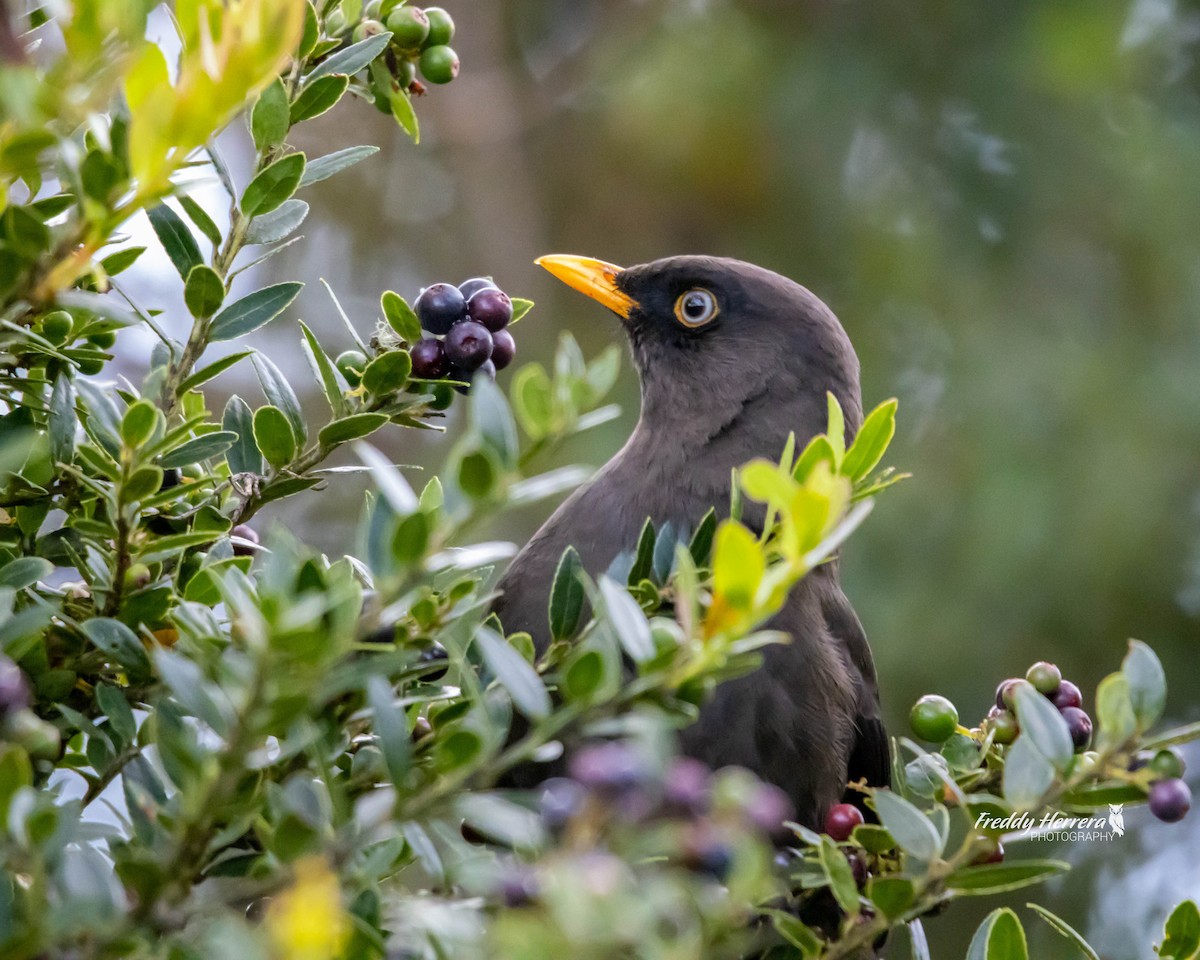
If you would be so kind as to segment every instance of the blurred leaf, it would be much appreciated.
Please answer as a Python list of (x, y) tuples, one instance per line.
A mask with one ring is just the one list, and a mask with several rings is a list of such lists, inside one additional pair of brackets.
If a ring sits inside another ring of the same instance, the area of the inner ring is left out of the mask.
[(288, 380), (274, 363), (263, 354), (258, 353), (251, 359), (268, 402), (279, 409), (286, 415), (297, 443), (302, 445), (307, 439), (307, 424), (299, 401)]
[(652, 638), (649, 624), (642, 610), (626, 589), (610, 578), (602, 575), (598, 584), (600, 595), (610, 623), (622, 647), (635, 663), (642, 664), (654, 659), (656, 651)]
[(488, 376), (476, 376), (468, 398), (471, 423), (478, 431), (485, 446), (495, 454), (500, 464), (509, 471), (516, 468), (519, 452), (519, 444), (515, 424), (505, 397), (497, 385)]
[(688, 548), (694, 562), (700, 567), (708, 566), (711, 556), (715, 532), (717, 528), (717, 521), (715, 509), (710, 508), (698, 524), (695, 532), (692, 537)]
[(456, 798), (455, 804), (458, 815), (479, 833), (508, 848), (520, 851), (536, 849), (545, 843), (545, 832), (540, 819), (536, 813), (499, 795), (472, 792), (463, 794)]
[(165, 468), (176, 468), (203, 461), (226, 452), (238, 441), (239, 435), (235, 432), (222, 430), (201, 435), (189, 440), (162, 456), (159, 461), (160, 465)]
[(1136, 734), (1137, 724), (1128, 681), (1123, 674), (1115, 673), (1104, 678), (1098, 686), (1096, 698), (1096, 717), (1098, 726), (1095, 749), (1102, 751), (1117, 748), (1129, 741)]
[(379, 676), (373, 676), (368, 679), (366, 688), (367, 700), (373, 715), (373, 730), (387, 765), (389, 776), (396, 786), (402, 785), (410, 764), (410, 737), (408, 728), (402, 712), (395, 704), (393, 691), (387, 680)]
[(883, 825), (902, 849), (921, 860), (932, 861), (942, 852), (942, 840), (934, 824), (914, 805), (888, 790), (877, 790), (872, 793), (873, 805)]
[(150, 222), (164, 249), (182, 278), (186, 279), (192, 268), (203, 263), (198, 245), (184, 221), (164, 202), (146, 211)]
[(840, 468), (845, 454), (845, 423), (843, 411), (835, 395), (831, 392), (827, 392), (828, 424), (826, 435), (834, 454), (834, 468)]
[(321, 77), (338, 74), (353, 75), (364, 69), (387, 49), (392, 36), (391, 32), (383, 32), (354, 43), (331, 56), (314, 69), (305, 82), (310, 83)]
[(1004, 797), (1016, 811), (1034, 810), (1054, 781), (1054, 766), (1026, 737), (1020, 736), (1009, 748), (1005, 760), (1003, 783)]
[(342, 149), (308, 162), (300, 184), (302, 188), (326, 179), (378, 152), (380, 147), (372, 145), (366, 145)]
[(139, 681), (148, 678), (150, 674), (150, 661), (145, 649), (141, 642), (129, 627), (119, 621), (109, 618), (94, 618), (81, 624), (83, 631), (97, 648), (129, 671), (131, 678)]
[(769, 916), (776, 931), (789, 943), (798, 949), (803, 958), (815, 958), (821, 953), (822, 943), (815, 933), (803, 924), (801, 920), (786, 911), (774, 908), (767, 908), (762, 911)]
[(549, 607), (549, 623), (552, 637), (556, 640), (570, 639), (576, 632), (582, 615), (585, 590), (581, 578), (582, 562), (575, 548), (569, 546), (564, 551), (558, 563), (552, 584)]
[(15, 590), (20, 590), (33, 585), (38, 581), (50, 575), (55, 567), (48, 561), (39, 557), (18, 557), (0, 567), (0, 587), (6, 587)]
[(640, 532), (634, 553), (633, 561), (628, 574), (627, 581), (630, 586), (634, 586), (650, 576), (652, 571), (656, 538), (656, 532), (652, 520), (647, 518)]
[(224, 430), (236, 433), (239, 439), (227, 450), (226, 457), (232, 474), (245, 473), (262, 474), (264, 470), (263, 460), (254, 439), (253, 428), (253, 415), (248, 405), (235, 394), (230, 397), (223, 414), (222, 423)]
[(1200, 911), (1194, 901), (1189, 899), (1178, 904), (1167, 918), (1164, 929), (1165, 940), (1158, 948), (1158, 957), (1162, 960), (1194, 960), (1200, 953)]
[(251, 128), (255, 146), (260, 151), (281, 144), (288, 133), (290, 121), (290, 109), (287, 93), (282, 79), (278, 77), (263, 90), (253, 108), (251, 115)]
[(883, 457), (895, 433), (895, 417), (899, 401), (893, 398), (879, 405), (867, 416), (843, 462), (841, 472), (850, 477), (852, 481), (858, 482), (870, 474)]
[(1007, 908), (1000, 908), (988, 915), (977, 930), (968, 948), (967, 960), (1029, 960), (1024, 932), (1019, 919), (1013, 911)]
[(418, 506), (417, 498), (408, 482), (393, 464), (371, 445), (364, 443), (357, 443), (356, 451), (361, 460), (370, 468), (375, 487), (386, 498), (394, 512), (401, 517), (415, 511)]
[(179, 388), (180, 395), (190, 391), (214, 378), (246, 357), (251, 355), (254, 351), (250, 350), (243, 350), (226, 356), (219, 359), (195, 372), (182, 382)]
[(719, 525), (716, 535), (713, 562), (713, 579), (714, 607), (718, 600), (734, 610), (748, 610), (752, 607), (756, 593), (765, 573), (765, 560), (760, 546), (755, 538), (746, 528), (735, 522), (726, 520)]
[(280, 206), (296, 192), (305, 168), (306, 159), (302, 151), (284, 156), (258, 173), (245, 189), (240, 200), (240, 208), (245, 216), (252, 217), (271, 212)]
[(407, 382), (412, 370), (411, 358), (407, 351), (398, 349), (385, 352), (372, 359), (365, 368), (362, 375), (362, 384), (370, 394), (380, 396), (395, 392), (403, 388)]
[(349, 77), (344, 75), (331, 75), (322, 77), (307, 85), (303, 89), (292, 103), (290, 111), (290, 121), (292, 125), (314, 118), (326, 112), (335, 105), (346, 91), (349, 83)]
[(187, 277), (184, 292), (186, 305), (192, 316), (201, 319), (208, 318), (220, 308), (225, 296), (225, 286), (220, 276), (211, 267), (201, 264), (192, 268)]
[(1066, 939), (1088, 960), (1100, 960), (1097, 953), (1077, 931), (1064, 920), (1045, 908), (1037, 904), (1030, 902), (1025, 905), (1037, 914), (1053, 929)]
[(276, 317), (291, 304), (304, 285), (300, 282), (285, 282), (260, 289), (228, 305), (213, 319), (210, 329), (210, 339), (214, 341), (232, 340), (254, 331)]
[(1059, 709), (1027, 682), (1018, 684), (1014, 693), (1016, 710), (1020, 728), (1020, 736), (1029, 738), (1031, 742), (1051, 763), (1060, 772), (1064, 770), (1074, 754), (1074, 747), (1068, 726)]
[(531, 439), (539, 439), (550, 432), (554, 415), (553, 390), (549, 376), (540, 364), (527, 364), (517, 372), (510, 389), (514, 412), (522, 427)]
[(269, 464), (278, 469), (291, 462), (296, 454), (296, 439), (288, 418), (278, 407), (267, 405), (256, 410), (253, 417), (253, 433), (256, 445)]
[(1129, 650), (1122, 663), (1122, 673), (1127, 683), (1137, 730), (1143, 732), (1151, 728), (1162, 714), (1166, 698), (1166, 678), (1160, 661), (1149, 646), (1137, 640), (1129, 640)]
[(288, 237), (303, 223), (309, 213), (309, 204), (301, 200), (293, 198), (288, 200), (275, 210), (269, 213), (255, 217), (251, 222), (246, 232), (245, 238), (248, 245), (275, 243)]
[(851, 917), (856, 917), (859, 912), (859, 895), (850, 863), (834, 841), (826, 835), (822, 835), (819, 853), (821, 865), (829, 882), (831, 891), (841, 908)]
[(14, 795), (23, 788), (31, 787), (33, 782), (32, 769), (29, 758), (25, 751), (15, 744), (0, 744), (0, 822), (9, 823), (9, 809)]
[(915, 900), (915, 891), (911, 880), (896, 876), (875, 876), (870, 879), (866, 894), (872, 903), (889, 919), (900, 918)]
[(380, 413), (360, 413), (338, 420), (332, 421), (320, 430), (318, 437), (320, 443), (327, 446), (346, 442), (368, 436), (388, 422), (388, 415)]
[(498, 478), (498, 467), (492, 455), (485, 449), (464, 454), (459, 461), (456, 476), (459, 488), (468, 496), (475, 499), (485, 499), (493, 492)]
[(1070, 868), (1069, 864), (1060, 861), (1046, 860), (1024, 860), (1008, 863), (1004, 862), (962, 867), (954, 872), (946, 881), (947, 887), (961, 895), (984, 895), (1010, 891), (1042, 882), (1054, 876), (1067, 872)]
[(486, 627), (480, 627), (475, 634), (476, 643), (486, 665), (509, 694), (515, 707), (524, 715), (532, 720), (542, 719), (550, 713), (551, 707), (549, 696), (539, 676), (523, 657), (496, 632)]
[(213, 246), (214, 251), (219, 249), (222, 243), (222, 237), (221, 232), (213, 220), (194, 198), (186, 193), (178, 195), (178, 200), (189, 218)]

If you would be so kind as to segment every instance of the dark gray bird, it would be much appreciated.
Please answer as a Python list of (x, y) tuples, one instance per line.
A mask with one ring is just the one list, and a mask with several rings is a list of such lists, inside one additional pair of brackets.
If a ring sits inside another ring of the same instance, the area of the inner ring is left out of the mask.
[[(681, 530), (693, 529), (711, 507), (728, 510), (731, 469), (755, 457), (777, 458), (792, 430), (800, 447), (827, 427), (827, 390), (836, 396), (844, 409), (848, 442), (862, 421), (858, 359), (840, 322), (823, 302), (804, 287), (769, 270), (735, 260), (697, 256), (673, 257), (626, 269), (587, 258), (554, 255), (537, 261), (554, 275), (612, 309), (623, 321), (641, 383), (641, 416), (627, 444), (592, 480), (566, 500), (518, 555), (500, 582), (496, 609), (507, 631), (528, 630), (541, 650), (549, 642), (546, 604), (556, 565), (565, 548), (573, 544), (590, 574), (602, 573), (620, 552), (632, 549), (646, 519)], [(768, 626), (791, 635), (792, 643), (766, 648), (763, 669), (720, 686), (695, 723), (681, 732), (682, 750), (712, 766), (741, 765), (788, 791), (802, 823), (819, 827), (828, 808), (842, 798), (847, 782), (864, 778), (872, 785), (888, 784), (890, 764), (871, 653), (860, 622), (841, 589), (836, 561), (811, 572)], [(746, 523), (762, 523), (762, 515), (747, 511)]]

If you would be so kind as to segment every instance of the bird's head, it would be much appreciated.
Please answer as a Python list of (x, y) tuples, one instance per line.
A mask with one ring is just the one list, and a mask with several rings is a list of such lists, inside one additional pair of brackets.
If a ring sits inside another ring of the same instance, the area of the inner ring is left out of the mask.
[(642, 384), (642, 424), (668, 426), (678, 440), (687, 440), (684, 430), (701, 443), (733, 431), (758, 435), (746, 438), (747, 445), (781, 443), (789, 430), (795, 430), (801, 443), (826, 428), (826, 391), (832, 391), (843, 407), (849, 432), (856, 431), (861, 419), (858, 360), (842, 326), (829, 308), (806, 288), (770, 270), (737, 260), (702, 256), (677, 256), (627, 268), (584, 257), (551, 254), (536, 261), (559, 279), (603, 304), (622, 318)]

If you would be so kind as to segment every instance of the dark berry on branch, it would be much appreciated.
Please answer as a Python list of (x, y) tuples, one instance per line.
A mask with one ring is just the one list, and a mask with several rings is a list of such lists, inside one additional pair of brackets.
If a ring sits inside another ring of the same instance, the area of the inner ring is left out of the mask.
[(483, 325), (473, 321), (468, 320), (456, 324), (450, 329), (445, 338), (444, 345), (447, 357), (453, 365), (467, 372), (472, 372), (482, 366), (491, 356), (493, 345), (491, 334)]
[(672, 761), (665, 774), (663, 782), (663, 803), (667, 812), (675, 815), (690, 816), (706, 812), (710, 804), (712, 775), (710, 769), (703, 762), (687, 757), (679, 757)]
[(449, 370), (449, 363), (446, 356), (445, 349), (441, 341), (431, 338), (421, 340), (412, 346), (410, 353), (412, 364), (412, 376), (424, 379), (438, 379), (446, 376)]
[(509, 908), (518, 908), (530, 905), (536, 900), (538, 893), (538, 886), (536, 876), (531, 869), (523, 865), (513, 864), (508, 867), (500, 882), (500, 897), (505, 906)]
[(430, 669), (421, 675), (422, 679), (429, 682), (434, 682), (446, 676), (448, 655), (444, 647), (437, 643), (433, 643), (422, 651), (417, 660), (417, 664), (430, 664)]
[[(255, 530), (246, 524), (240, 524), (232, 528), (231, 535), (234, 539), (233, 550), (235, 556), (253, 556), (257, 552), (255, 548), (259, 543), (259, 537)], [(237, 542), (238, 540), (245, 541), (244, 543)]]
[(1090, 743), (1092, 734), (1092, 721), (1089, 715), (1078, 707), (1066, 707), (1061, 710), (1062, 717), (1066, 720), (1072, 741), (1077, 751), (1085, 750)]
[(29, 687), (19, 666), (8, 657), (0, 655), (0, 719), (29, 707), (31, 701)]
[(538, 800), (540, 816), (549, 830), (560, 830), (583, 810), (586, 799), (586, 790), (580, 783), (573, 779), (562, 777), (549, 778), (541, 784)]
[(419, 60), (420, 73), (428, 82), (436, 84), (447, 84), (457, 77), (460, 69), (460, 62), (458, 56), (451, 47), (443, 45), (427, 47), (421, 54)]
[(1050, 696), (1056, 692), (1060, 685), (1062, 680), (1061, 672), (1057, 666), (1045, 661), (1041, 661), (1032, 665), (1027, 672), (1026, 679), (1043, 695)]
[(726, 844), (704, 831), (697, 831), (693, 836), (688, 838), (683, 853), (683, 863), (686, 868), (695, 872), (708, 875), (722, 883), (728, 875), (733, 861), (732, 852)]
[(855, 850), (851, 850), (846, 854), (856, 886), (861, 889), (865, 886), (869, 877), (869, 868), (865, 857)]
[(646, 780), (647, 772), (644, 765), (632, 749), (620, 742), (611, 741), (588, 746), (576, 752), (570, 761), (569, 770), (574, 779), (587, 788), (603, 794), (618, 794), (639, 786)]
[(386, 17), (386, 27), (392, 34), (392, 43), (401, 50), (419, 50), (429, 37), (431, 24), (426, 12), (417, 7), (406, 5), (392, 10)]
[(476, 277), (467, 280), (459, 284), (459, 288), (465, 298), (469, 299), (476, 293), (484, 289), (499, 289), (491, 277)]
[(925, 695), (915, 703), (910, 713), (910, 725), (917, 736), (926, 741), (934, 743), (944, 742), (954, 733), (958, 725), (958, 713), (953, 703), (944, 697), (936, 695)]
[(824, 832), (834, 840), (840, 842), (849, 839), (855, 827), (864, 822), (864, 818), (862, 812), (852, 804), (840, 803), (830, 807), (825, 819)]
[(1080, 689), (1072, 682), (1064, 679), (1051, 697), (1052, 702), (1061, 710), (1067, 707), (1082, 707), (1082, 695)]
[(500, 290), (486, 288), (473, 294), (468, 300), (467, 311), (471, 319), (485, 326), (489, 331), (494, 333), (505, 328), (512, 319), (513, 311), (511, 300), (507, 294)]
[(446, 283), (436, 283), (422, 290), (414, 305), (415, 311), (423, 327), (432, 333), (439, 335), (447, 334), (451, 327), (466, 316), (466, 301), (457, 287)]
[(1185, 769), (1184, 761), (1177, 752), (1171, 749), (1164, 749), (1158, 751), (1150, 760), (1148, 765), (1157, 779), (1175, 779), (1183, 776)]
[(170, 489), (178, 485), (181, 480), (181, 475), (178, 469), (174, 468), (169, 468), (164, 470), (159, 489), (164, 490)]
[(1023, 681), (1019, 678), (1010, 678), (1001, 682), (996, 691), (996, 706), (1002, 709), (1013, 709), (1015, 702), (1013, 698), (1016, 685)]
[(445, 9), (438, 7), (429, 7), (424, 11), (430, 26), (429, 32), (426, 41), (426, 46), (444, 45), (449, 43), (453, 38), (455, 31), (455, 24), (449, 13)]
[(989, 839), (988, 847), (972, 862), (977, 865), (999, 863), (1004, 860), (1005, 852), (1002, 844), (999, 840)]
[(1149, 796), (1149, 806), (1152, 814), (1161, 821), (1173, 823), (1182, 819), (1190, 809), (1191, 799), (1191, 792), (1188, 786), (1182, 779), (1175, 778), (1156, 782), (1152, 785)]
[(497, 370), (501, 370), (510, 365), (515, 356), (516, 348), (515, 341), (509, 330), (501, 330), (492, 334), (493, 338), (493, 351), (490, 359), (494, 364)]

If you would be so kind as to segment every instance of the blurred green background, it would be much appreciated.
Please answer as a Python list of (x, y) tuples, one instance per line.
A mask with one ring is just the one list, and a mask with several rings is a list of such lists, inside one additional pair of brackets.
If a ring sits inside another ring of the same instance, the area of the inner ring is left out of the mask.
[[(314, 155), (358, 143), (381, 143), (381, 154), (310, 191), (306, 238), (262, 268), (270, 279), (328, 279), (361, 330), (373, 325), (383, 288), (413, 297), (421, 285), (485, 273), (539, 306), (517, 329), (519, 359), (547, 359), (560, 330), (571, 330), (590, 356), (621, 333), (604, 312), (531, 265), (542, 252), (576, 252), (628, 264), (677, 253), (717, 253), (762, 263), (806, 284), (834, 308), (859, 349), (866, 405), (898, 395), (901, 427), (889, 461), (916, 476), (888, 495), (846, 551), (845, 583), (874, 643), (892, 730), (906, 733), (907, 706), (923, 691), (950, 695), (969, 724), (985, 712), (997, 681), (1045, 657), (1088, 690), (1120, 661), (1127, 635), (1146, 639), (1163, 657), (1172, 686), (1168, 712), (1176, 721), (1200, 717), (1200, 322), (1200, 77), (1196, 64), (1200, 17), (1196, 5), (1163, 0), (992, 3), (796, 0), (444, 0), (458, 21), (462, 76), (419, 101), (424, 142), (417, 148), (368, 104), (351, 105), (313, 124), (298, 146)], [(1088, 934), (1105, 958), (1145, 958), (1169, 904), (1200, 891), (1200, 816), (1171, 828), (1132, 811), (1126, 838), (1071, 850), (1026, 844), (1033, 855), (1062, 855), (1086, 866), (1049, 904)], [(363, 484), (342, 475), (325, 492), (272, 515), (333, 553), (350, 550)], [(637, 381), (627, 365), (618, 389), (625, 417), (587, 436), (560, 457), (599, 465), (621, 445), (637, 415)], [(310, 281), (298, 310), (335, 352), (350, 346), (322, 288)], [(381, 441), (398, 462), (437, 467), (448, 450), (443, 438), (401, 431)], [(961, 956), (973, 926), (969, 907), (927, 924), (935, 956)], [(293, 324), (270, 327), (267, 348), (308, 388)], [(550, 511), (549, 505), (498, 521), (487, 534), (523, 541)], [(1033, 955), (1057, 958), (1069, 948), (1041, 927)], [(240, 130), (225, 143), (235, 168), (249, 161)], [(225, 387), (257, 395), (257, 386), (227, 374)]]

